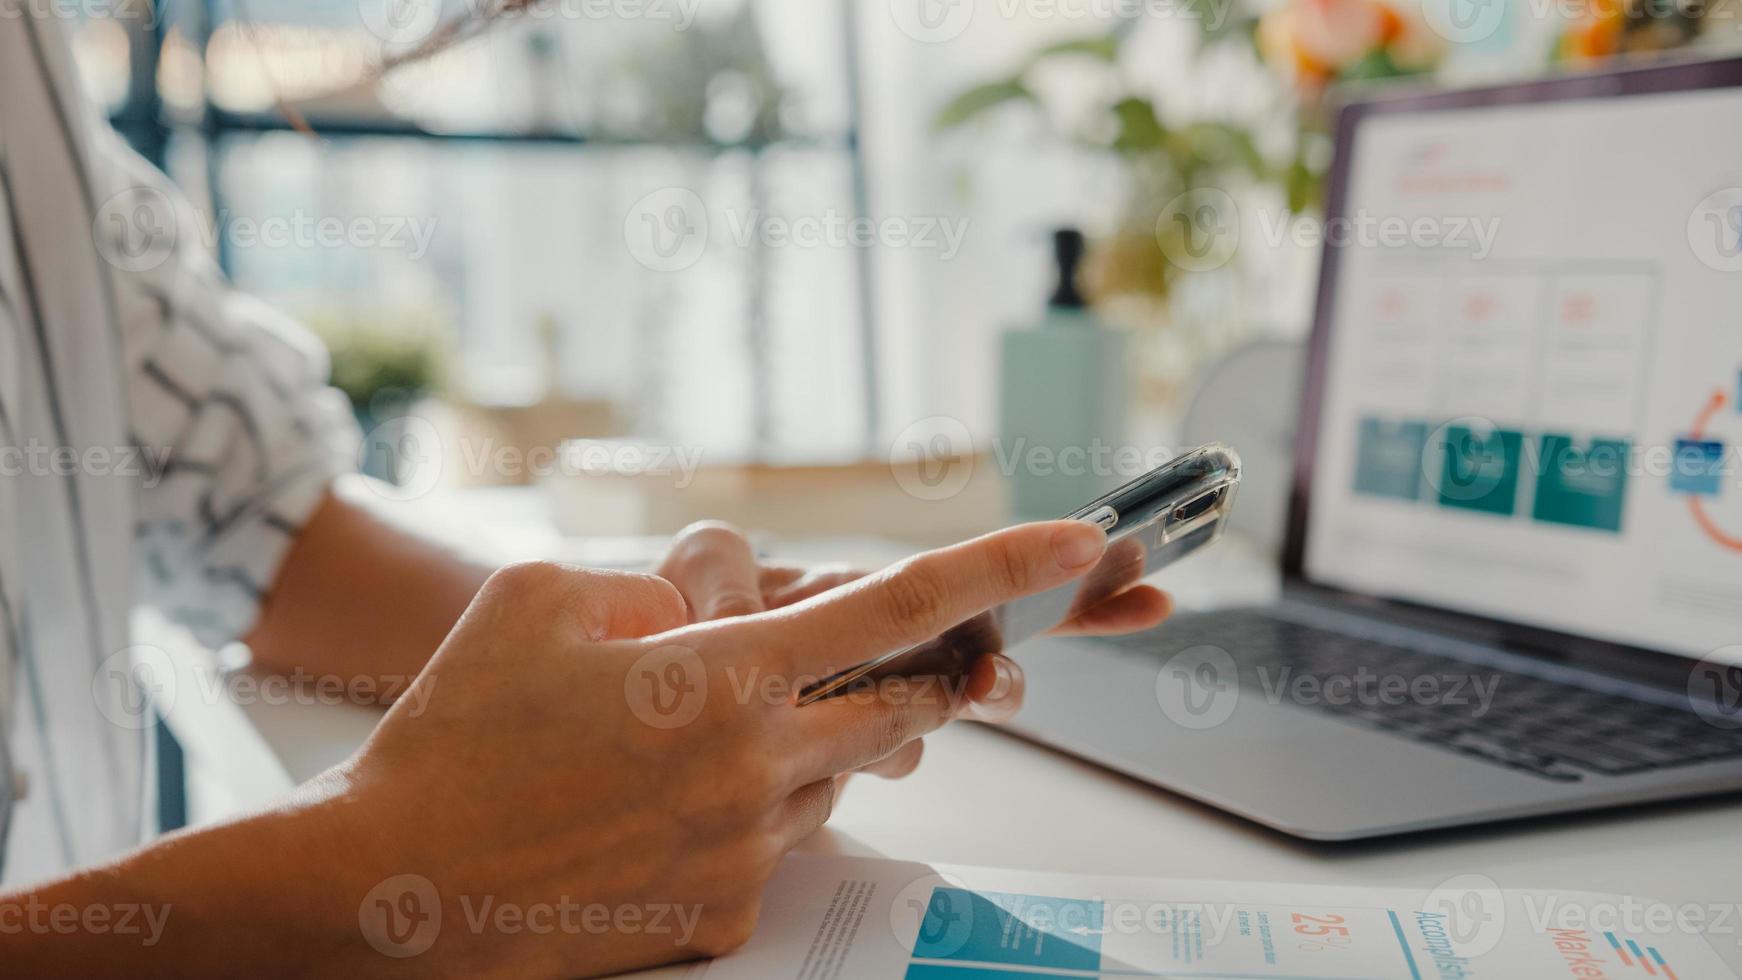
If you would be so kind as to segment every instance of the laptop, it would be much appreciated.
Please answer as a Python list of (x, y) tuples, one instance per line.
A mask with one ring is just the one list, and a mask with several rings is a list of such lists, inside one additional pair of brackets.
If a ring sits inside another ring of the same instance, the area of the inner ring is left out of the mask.
[(1029, 704), (1012, 727), (1019, 734), (1303, 839), (1345, 840), (1742, 790), (1742, 469), (1732, 464), (1742, 437), (1742, 152), (1742, 59), (1675, 64), (1469, 90), (1418, 93), (1349, 105), (1338, 116), (1316, 308), (1300, 407), (1280, 599), (1267, 605), (1177, 615), (1157, 631), (1109, 640), (1041, 639), (1015, 652), (1030, 676)]

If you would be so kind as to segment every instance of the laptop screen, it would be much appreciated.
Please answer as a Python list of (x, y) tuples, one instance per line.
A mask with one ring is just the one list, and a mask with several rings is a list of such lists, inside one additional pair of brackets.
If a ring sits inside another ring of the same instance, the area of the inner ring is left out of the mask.
[(1310, 581), (1676, 654), (1741, 661), (1742, 627), (1742, 334), (1742, 88), (1377, 113), (1360, 117), (1350, 138), (1343, 208), (1324, 228), (1338, 255), (1329, 289), (1320, 409), (1302, 568)]

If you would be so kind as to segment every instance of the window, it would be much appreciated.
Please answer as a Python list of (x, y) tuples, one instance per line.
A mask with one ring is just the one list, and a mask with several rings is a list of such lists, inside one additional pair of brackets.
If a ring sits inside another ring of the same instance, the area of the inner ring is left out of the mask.
[[(461, 400), (517, 404), (546, 397), (608, 401), (623, 431), (703, 445), (718, 456), (832, 458), (865, 450), (868, 427), (866, 249), (766, 247), (770, 222), (789, 228), (800, 219), (846, 222), (864, 210), (840, 6), (795, 0), (621, 5), (556, 0), (426, 59), (376, 78), (385, 34), (437, 11), (408, 0), (201, 3), (165, 6), (163, 20), (126, 19), (82, 25), (77, 46), (84, 75), (122, 128), (205, 206), (215, 251), (236, 283), (324, 329), (425, 330), (445, 339), (448, 389)], [(675, 187), (700, 199), (708, 236), (681, 268), (637, 254), (635, 222), (675, 218), (661, 204)], [(457, 17), (477, 4), (449, 3), (441, 17)]]

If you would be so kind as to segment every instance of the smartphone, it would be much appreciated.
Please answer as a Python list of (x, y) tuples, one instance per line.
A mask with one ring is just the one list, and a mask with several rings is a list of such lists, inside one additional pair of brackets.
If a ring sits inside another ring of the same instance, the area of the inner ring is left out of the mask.
[(826, 678), (800, 692), (799, 706), (847, 691), (855, 682), (872, 683), (885, 675), (960, 676), (978, 655), (1007, 649), (1050, 630), (1158, 570), (1213, 543), (1224, 533), (1240, 478), (1240, 460), (1233, 448), (1213, 443), (1181, 455), (1064, 517), (1092, 522), (1106, 530), (1110, 542), (1103, 558), (1082, 577), (1044, 592), (1009, 602), (970, 619), (929, 642), (881, 656)]

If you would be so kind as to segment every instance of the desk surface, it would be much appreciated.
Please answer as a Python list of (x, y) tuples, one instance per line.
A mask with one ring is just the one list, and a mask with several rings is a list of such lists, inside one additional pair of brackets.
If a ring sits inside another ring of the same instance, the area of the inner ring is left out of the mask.
[[(805, 849), (884, 854), (899, 859), (1103, 874), (1432, 887), (1454, 875), (1481, 874), (1508, 888), (1578, 889), (1636, 895), (1680, 905), (1729, 907), (1726, 931), (1709, 940), (1734, 971), (1742, 969), (1742, 822), (1742, 800), (1736, 797), (1342, 845), (1320, 845), (1293, 840), (1195, 803), (981, 726), (962, 724), (933, 735), (918, 773), (898, 783), (858, 777), (844, 793), (829, 827)], [(301, 781), (349, 755), (374, 724), (374, 713), (355, 707), (283, 705), (250, 707), (248, 716), (291, 780)], [(1187, 570), (1195, 581), (1167, 583), (1186, 600), (1262, 594), (1265, 586), (1246, 558), (1235, 554)]]

